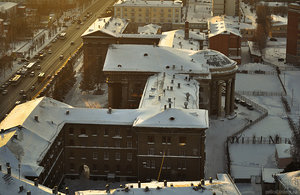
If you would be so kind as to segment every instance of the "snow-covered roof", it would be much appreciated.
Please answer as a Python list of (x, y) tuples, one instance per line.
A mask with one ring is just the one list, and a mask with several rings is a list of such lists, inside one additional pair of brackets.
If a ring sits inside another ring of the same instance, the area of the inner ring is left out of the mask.
[(114, 4), (114, 7), (124, 7), (128, 6), (133, 7), (133, 6), (140, 7), (182, 7), (182, 2), (178, 0), (174, 1), (165, 1), (155, 0), (157, 1), (149, 0), (150, 1), (144, 0), (120, 0)]
[[(212, 183), (205, 181), (205, 185), (201, 188), (197, 188), (200, 181), (181, 181), (169, 182), (166, 188), (163, 182), (141, 183), (141, 188), (138, 188), (138, 183), (130, 183), (125, 185), (130, 190), (126, 193), (125, 188), (121, 188), (115, 189), (110, 191), (110, 194), (115, 195), (124, 195), (128, 194), (145, 195), (151, 194), (166, 195), (181, 195), (186, 194), (193, 195), (191, 194), (211, 195), (214, 191), (216, 194), (231, 195), (239, 195), (241, 194), (238, 189), (235, 185), (231, 180), (227, 174), (217, 174), (217, 179), (212, 180)], [(77, 195), (106, 195), (107, 193), (106, 191), (96, 190), (90, 190), (86, 191), (80, 191), (74, 193)], [(149, 191), (144, 190), (148, 186)], [(173, 187), (170, 187), (172, 183)]]
[(18, 5), (16, 4), (18, 3), (11, 2), (0, 2), (0, 12), (8, 10)]
[(288, 5), (288, 3), (286, 2), (277, 2), (279, 1), (272, 2), (260, 1), (259, 4), (268, 6), (269, 7), (281, 7), (279, 6), (287, 7)]
[[(107, 113), (107, 109), (74, 108), (68, 105), (49, 98), (44, 97), (33, 100), (20, 105), (16, 106), (0, 124), (0, 129), (4, 129), (6, 131), (1, 133), (0, 140), (0, 164), (5, 164), (6, 162), (10, 162), (13, 173), (16, 173), (19, 161), (21, 165), (21, 172), (22, 176), (37, 176), (42, 172), (43, 168), (38, 165), (42, 159), (65, 123), (96, 124), (107, 124), (132, 125), (140, 111), (132, 109), (112, 110), (111, 114)], [(66, 114), (67, 109), (70, 114)], [(37, 121), (34, 117), (38, 117)]]
[(277, 144), (275, 145), (278, 157), (279, 158), (290, 158), (292, 157), (291, 152), (291, 145), (289, 144)]
[(231, 174), (234, 178), (241, 179), (249, 179), (253, 176), (257, 176), (261, 175), (261, 171), (263, 167), (266, 168), (277, 168), (275, 157), (275, 146), (267, 144), (229, 144), (229, 150), (231, 162)]
[(138, 33), (141, 34), (158, 34), (159, 30), (160, 28), (161, 30), (161, 26), (154, 24), (150, 24), (140, 27), (138, 27)]
[(159, 46), (164, 46), (171, 47), (179, 49), (195, 50), (199, 50), (200, 46), (198, 41), (201, 40), (206, 40), (206, 36), (204, 33), (191, 31), (190, 29), (189, 34), (189, 39), (187, 40), (184, 39), (185, 35), (184, 30), (180, 29), (181, 30), (175, 30), (161, 33), (163, 35), (160, 41)]
[(262, 173), (262, 181), (265, 183), (275, 183), (275, 181), (273, 175), (277, 174), (283, 171), (283, 169), (271, 168), (263, 168)]
[(97, 32), (98, 31), (99, 31), (112, 36), (115, 36), (119, 34), (122, 34), (128, 24), (128, 21), (124, 19), (109, 17), (105, 17), (107, 18), (99, 18), (81, 35), (84, 36)]
[(249, 41), (248, 42), (249, 47), (250, 51), (250, 54), (253, 55), (260, 57), (262, 56), (257, 44), (255, 42)]
[[(23, 179), (18, 179), (18, 178), (12, 175), (8, 175), (6, 171), (5, 173), (4, 170), (3, 170), (1, 171), (0, 172), (0, 193), (3, 194), (26, 194), (28, 190), (29, 191), (34, 195), (38, 194), (39, 195), (48, 195), (53, 194), (51, 189), (41, 185), (35, 186), (33, 182), (29, 180), (22, 178)], [(20, 189), (20, 186), (23, 186), (23, 190), (21, 193)], [(3, 166), (2, 165), (2, 169), (6, 168)], [(62, 193), (59, 194), (63, 195)]]
[(296, 171), (295, 171), (282, 174), (276, 174), (277, 177), (279, 182), (283, 185), (284, 189), (285, 190), (286, 190), (292, 194), (300, 194), (300, 184), (299, 186), (300, 180), (300, 170)]
[[(190, 73), (196, 74), (203, 73), (209, 73), (209, 69), (213, 68), (236, 67), (236, 62), (230, 59), (224, 55), (217, 51), (213, 50), (207, 50), (195, 51), (171, 48), (167, 47), (159, 47), (148, 45), (131, 45), (121, 44), (119, 45), (111, 45), (108, 50), (106, 58), (103, 69), (103, 71), (115, 71), (122, 72), (120, 71), (131, 72), (149, 72), (156, 73), (163, 72), (169, 69), (173, 69), (173, 73), (183, 73), (181, 74)], [(131, 56), (130, 58), (127, 56)]]
[(287, 25), (288, 20), (287, 17), (283, 17), (278, 15), (273, 15), (271, 16), (272, 20), (272, 26)]
[(240, 29), (239, 25), (234, 24), (234, 22), (229, 20), (225, 20), (224, 17), (218, 16), (214, 17), (209, 20), (209, 28), (210, 32), (209, 34), (209, 38), (220, 34), (230, 34), (230, 33), (235, 35), (241, 37), (240, 30)]
[(160, 39), (162, 35), (152, 34), (123, 34), (123, 33), (126, 28), (128, 24), (128, 21), (120, 18), (107, 17), (105, 18), (98, 18), (84, 33), (80, 36), (84, 37), (91, 36), (98, 36), (93, 34), (96, 34), (96, 32), (100, 32), (109, 35), (113, 37), (120, 38), (153, 38)]

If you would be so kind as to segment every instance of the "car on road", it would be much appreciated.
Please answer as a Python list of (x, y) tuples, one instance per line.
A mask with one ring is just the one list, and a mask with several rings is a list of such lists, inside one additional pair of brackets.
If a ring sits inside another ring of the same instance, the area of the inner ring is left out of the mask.
[(5, 89), (2, 91), (2, 95), (6, 95), (8, 92), (9, 91)]
[(41, 65), (37, 65), (36, 69), (39, 70), (41, 70)]
[(52, 54), (52, 50), (50, 48), (48, 51), (48, 54)]
[(24, 90), (20, 90), (19, 94), (21, 95), (25, 94), (25, 91)]
[(32, 85), (30, 89), (32, 91), (36, 90), (35, 89), (35, 85)]
[(70, 41), (72, 42), (69, 44), (74, 45), (74, 41)]
[(64, 57), (63, 54), (61, 54), (59, 58), (61, 61)]
[(34, 77), (35, 73), (36, 72), (32, 71), (31, 70), (30, 77)]

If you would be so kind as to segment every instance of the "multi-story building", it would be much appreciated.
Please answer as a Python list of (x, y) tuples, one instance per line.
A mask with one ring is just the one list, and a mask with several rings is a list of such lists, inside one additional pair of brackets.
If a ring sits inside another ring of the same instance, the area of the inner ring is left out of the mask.
[(239, 14), (239, 0), (212, 0), (212, 8), (213, 16), (227, 15), (228, 16), (238, 16)]
[(291, 63), (296, 65), (300, 65), (300, 2), (295, 2), (297, 3), (290, 3), (288, 7), (288, 16), (287, 33), (287, 37), (286, 56), (286, 62)]
[(181, 23), (182, 13), (182, 1), (163, 1), (165, 0), (157, 1), (133, 0), (120, 0), (114, 4), (114, 17), (128, 19), (132, 22), (143, 24), (149, 24), (151, 23), (156, 24), (177, 23)]
[(236, 61), (239, 64), (241, 64), (241, 38), (240, 29), (239, 25), (235, 25), (228, 21), (220, 17), (213, 17), (209, 22), (209, 35), (208, 33), (209, 41), (209, 48), (215, 50), (216, 50), (222, 53), (231, 59)]

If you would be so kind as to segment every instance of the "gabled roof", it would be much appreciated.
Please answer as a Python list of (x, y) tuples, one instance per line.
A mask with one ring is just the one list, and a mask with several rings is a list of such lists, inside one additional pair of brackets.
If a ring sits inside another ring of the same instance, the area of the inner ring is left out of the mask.
[(143, 114), (139, 115), (135, 121), (133, 125), (135, 127), (146, 127), (169, 128), (199, 128), (204, 129), (208, 128), (209, 124), (208, 123), (208, 114), (207, 110), (195, 109), (184, 109), (168, 108), (165, 110), (163, 110), (157, 113), (152, 111), (153, 110), (148, 110), (148, 112), (143, 112)]
[(210, 31), (209, 36), (209, 38), (213, 37), (217, 35), (224, 34), (233, 34), (237, 36), (241, 37), (240, 28), (240, 23), (239, 25), (233, 24), (235, 23), (226, 19), (225, 20), (225, 16), (223, 17), (218, 16), (214, 17), (209, 20), (209, 24), (208, 26)]

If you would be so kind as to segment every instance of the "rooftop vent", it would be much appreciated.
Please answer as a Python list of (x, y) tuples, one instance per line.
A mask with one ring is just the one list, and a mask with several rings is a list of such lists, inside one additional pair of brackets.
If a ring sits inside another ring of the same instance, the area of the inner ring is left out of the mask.
[(138, 181), (138, 188), (141, 188), (141, 183), (142, 182)]
[(70, 112), (68, 111), (70, 110), (66, 110), (66, 115), (69, 115)]
[(161, 187), (157, 186), (156, 189), (158, 190), (163, 189)]
[(201, 185), (204, 186), (205, 184), (205, 183), (204, 179), (201, 179)]
[(172, 121), (175, 120), (175, 116), (174, 118), (173, 116), (168, 119)]
[(176, 66), (176, 65), (171, 66), (173, 67), (174, 70)]
[(16, 134), (14, 134), (13, 137), (14, 139), (18, 139), (18, 135)]
[(179, 84), (178, 82), (178, 88), (182, 87), (181, 86), (180, 82)]
[(149, 55), (146, 53), (144, 53), (145, 58), (147, 56)]
[(53, 190), (52, 188), (52, 193), (55, 194), (59, 193), (58, 192), (58, 187), (56, 186), (54, 186)]
[(38, 186), (39, 180), (38, 182), (38, 178), (35, 178), (34, 181), (34, 185), (37, 186)]
[(212, 183), (212, 177), (209, 177), (209, 183)]
[(147, 185), (144, 190), (146, 192), (150, 191), (149, 190), (149, 187)]
[(191, 186), (194, 186), (193, 182), (192, 184), (191, 182)]
[(171, 102), (171, 98), (168, 98), (168, 102)]
[(9, 161), (8, 163), (7, 161), (6, 166), (9, 167), (10, 165)]
[(24, 188), (25, 187), (21, 185), (20, 187), (19, 185), (19, 193), (22, 192), (23, 192)]
[(34, 120), (38, 122), (39, 120), (38, 119), (38, 115), (35, 115), (34, 118)]
[(171, 103), (169, 103), (169, 108), (171, 108)]
[(173, 79), (175, 79), (175, 74), (173, 74)]
[(122, 66), (120, 63), (117, 67), (121, 68)]
[(171, 84), (175, 83), (174, 82), (173, 78), (171, 81)]
[(171, 66), (166, 66), (166, 69), (169, 69), (170, 67)]
[(173, 91), (173, 86), (170, 86), (170, 90)]
[(167, 105), (164, 105), (164, 110), (168, 109), (167, 108)]
[(9, 165), (7, 168), (7, 174), (10, 175), (11, 175), (11, 167)]
[(112, 109), (113, 108), (109, 107), (107, 112), (108, 114), (112, 114)]
[(168, 181), (164, 180), (164, 186), (167, 187), (167, 182)]
[(27, 195), (31, 195), (31, 191), (27, 191)]

